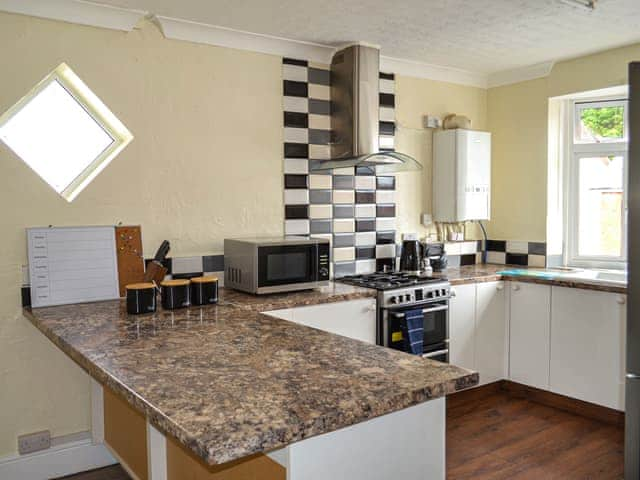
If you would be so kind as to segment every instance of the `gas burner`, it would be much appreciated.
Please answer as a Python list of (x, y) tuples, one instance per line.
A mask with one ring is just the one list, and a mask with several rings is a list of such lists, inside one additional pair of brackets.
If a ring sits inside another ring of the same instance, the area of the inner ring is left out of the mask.
[(336, 281), (362, 287), (371, 288), (378, 290), (387, 290), (407, 287), (415, 285), (422, 285), (437, 282), (445, 281), (447, 278), (435, 277), (430, 277), (411, 274), (403, 272), (378, 272), (370, 274), (347, 276), (336, 279)]

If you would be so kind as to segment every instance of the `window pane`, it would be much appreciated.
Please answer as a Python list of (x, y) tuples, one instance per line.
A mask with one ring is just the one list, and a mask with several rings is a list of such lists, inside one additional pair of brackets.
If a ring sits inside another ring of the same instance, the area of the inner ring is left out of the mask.
[(622, 156), (606, 156), (602, 157), (584, 157), (579, 159), (579, 209), (578, 256), (622, 256), (623, 181), (624, 161)]
[(35, 96), (0, 129), (0, 138), (22, 159), (59, 193), (69, 186), (114, 140), (58, 81), (54, 80)]
[(624, 126), (624, 107), (620, 105), (608, 106), (588, 108), (579, 107), (579, 124), (576, 129), (577, 137), (578, 141), (599, 143), (609, 141), (622, 139), (625, 137)]

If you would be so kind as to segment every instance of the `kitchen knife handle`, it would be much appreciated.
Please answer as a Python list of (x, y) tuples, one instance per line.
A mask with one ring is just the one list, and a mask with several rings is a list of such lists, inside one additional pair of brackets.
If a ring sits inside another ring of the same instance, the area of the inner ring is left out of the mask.
[(164, 240), (158, 250), (155, 257), (154, 256), (154, 260), (160, 262), (158, 263), (162, 263), (165, 259), (170, 249), (170, 245), (169, 241), (165, 240)]

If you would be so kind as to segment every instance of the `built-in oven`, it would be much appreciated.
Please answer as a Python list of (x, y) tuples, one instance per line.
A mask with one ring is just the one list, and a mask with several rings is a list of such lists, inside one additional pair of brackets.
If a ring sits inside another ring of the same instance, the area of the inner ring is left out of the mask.
[(231, 288), (258, 294), (290, 291), (314, 288), (328, 284), (329, 276), (329, 244), (328, 240), (299, 237), (279, 237), (275, 238), (226, 239), (224, 243), (225, 252), (225, 286)]
[(442, 283), (395, 291), (387, 291), (379, 292), (378, 299), (378, 344), (406, 352), (413, 353), (407, 337), (406, 316), (410, 313), (413, 317), (422, 314), (422, 349), (420, 353), (423, 357), (444, 362), (449, 362), (449, 307), (450, 289), (448, 283)]

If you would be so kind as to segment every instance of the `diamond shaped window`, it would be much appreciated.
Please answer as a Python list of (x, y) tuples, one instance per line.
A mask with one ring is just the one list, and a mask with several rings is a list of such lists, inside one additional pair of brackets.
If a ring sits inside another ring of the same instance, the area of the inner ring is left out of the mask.
[(16, 104), (0, 117), (0, 139), (48, 184), (65, 199), (70, 202), (122, 151), (133, 138), (130, 132), (72, 70), (64, 62), (53, 71)]

